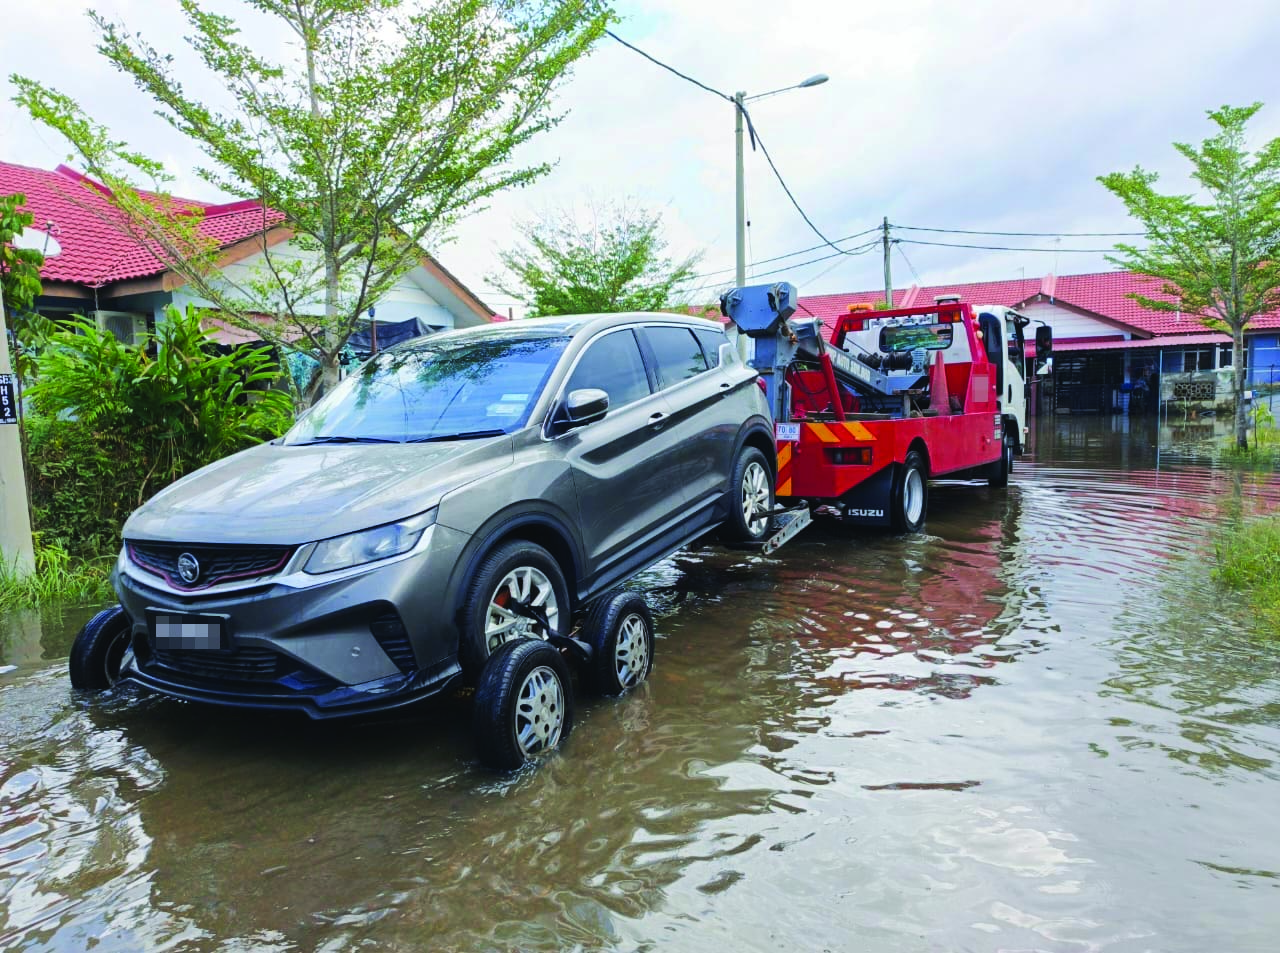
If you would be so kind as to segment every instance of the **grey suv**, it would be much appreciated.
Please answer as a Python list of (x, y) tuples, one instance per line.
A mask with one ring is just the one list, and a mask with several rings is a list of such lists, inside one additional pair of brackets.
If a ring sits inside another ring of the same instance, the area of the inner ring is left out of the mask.
[[(75, 686), (99, 690), (123, 678), (172, 697), (260, 709), (296, 709), (316, 718), (395, 708), (480, 676), (488, 658), (511, 642), (563, 637), (576, 613), (636, 573), (713, 529), (740, 543), (764, 539), (773, 502), (774, 442), (764, 391), (716, 323), (674, 315), (628, 314), (530, 320), (437, 334), (400, 345), (371, 359), (310, 411), (284, 437), (217, 462), (169, 486), (130, 516), (112, 581), (121, 604), (90, 621), (72, 649), (71, 674)], [(627, 614), (604, 612), (605, 623), (616, 626), (606, 651), (615, 689), (646, 673), (652, 650), (651, 622), (642, 606)], [(648, 642), (633, 636), (647, 619)]]

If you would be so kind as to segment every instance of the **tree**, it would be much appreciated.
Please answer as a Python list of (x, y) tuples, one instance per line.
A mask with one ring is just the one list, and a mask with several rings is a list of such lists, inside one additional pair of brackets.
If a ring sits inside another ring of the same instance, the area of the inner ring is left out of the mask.
[(1232, 335), (1236, 447), (1248, 449), (1245, 404), (1244, 329), (1252, 319), (1280, 307), (1280, 138), (1272, 140), (1254, 154), (1246, 149), (1246, 124), (1262, 107), (1261, 102), (1245, 107), (1223, 107), (1206, 114), (1220, 130), (1197, 147), (1179, 142), (1173, 147), (1192, 164), (1191, 176), (1200, 185), (1201, 195), (1163, 195), (1154, 190), (1158, 175), (1138, 167), (1133, 172), (1104, 175), (1098, 180), (1124, 203), (1130, 215), (1141, 223), (1147, 235), (1145, 248), (1121, 244), (1113, 263), (1161, 281), (1161, 292), (1176, 300), (1160, 300), (1140, 295), (1133, 296), (1141, 305), (1155, 310), (1199, 313), (1206, 326)]
[(527, 304), (534, 316), (663, 310), (672, 306), (678, 289), (688, 282), (701, 255), (697, 254), (676, 263), (664, 254), (668, 243), (661, 237), (661, 216), (626, 203), (591, 209), (591, 222), (584, 226), (572, 211), (563, 211), (517, 227), (525, 242), (499, 254), (508, 274), (492, 276), (489, 280), (501, 291)]
[[(560, 120), (551, 107), (552, 92), (608, 24), (608, 0), (245, 0), (248, 6), (288, 28), (291, 58), (275, 61), (248, 43), (235, 19), (206, 11), (197, 0), (178, 0), (190, 27), (186, 43), (233, 104), (226, 113), (193, 97), (176, 69), (194, 57), (163, 53), (120, 25), (90, 13), (100, 35), (98, 50), (159, 105), (159, 115), (200, 147), (211, 163), (197, 172), (213, 187), (263, 205), (263, 267), (251, 279), (235, 282), (218, 269), (219, 248), (200, 231), (200, 213), (169, 197), (164, 186), (172, 180), (161, 164), (111, 137), (70, 98), (34, 80), (15, 75), (16, 101), (66, 138), (89, 173), (105, 185), (120, 228), (141, 241), (234, 324), (252, 329), (265, 340), (306, 353), (321, 364), (316, 397), (338, 380), (338, 357), (360, 316), (422, 258), (422, 243), (437, 238), (462, 216), (499, 190), (530, 183), (550, 168), (515, 164), (516, 149)], [(280, 224), (291, 233), (288, 243), (273, 246), (264, 236)]]
[(20, 211), (26, 204), (26, 195), (16, 194), (9, 196), (0, 196), (0, 281), (5, 307), (15, 314), (30, 309), (41, 292), (40, 271), (44, 261), (44, 255), (39, 250), (17, 247), (12, 243), (35, 219), (30, 212)]

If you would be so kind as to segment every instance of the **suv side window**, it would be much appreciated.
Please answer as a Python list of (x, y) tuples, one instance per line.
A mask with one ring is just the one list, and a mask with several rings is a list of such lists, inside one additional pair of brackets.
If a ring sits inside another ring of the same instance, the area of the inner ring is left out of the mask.
[(572, 373), (566, 386), (565, 393), (584, 388), (596, 388), (608, 392), (611, 411), (648, 396), (650, 392), (649, 382), (636, 338), (630, 328), (609, 332), (589, 345)]
[(698, 329), (693, 332), (701, 345), (708, 364), (711, 368), (719, 367), (719, 348), (729, 340), (723, 331), (704, 330)]
[(691, 330), (687, 328), (668, 326), (652, 326), (644, 328), (644, 332), (657, 362), (659, 379), (663, 388), (669, 387), (700, 374), (708, 369), (701, 346)]

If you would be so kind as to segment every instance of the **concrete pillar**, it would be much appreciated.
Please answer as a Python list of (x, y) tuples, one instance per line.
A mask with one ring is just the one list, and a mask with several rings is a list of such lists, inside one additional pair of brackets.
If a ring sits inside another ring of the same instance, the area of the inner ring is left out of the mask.
[[(20, 429), (17, 424), (0, 422), (0, 560), (9, 571), (15, 571), (20, 578), (29, 575), (35, 570), (34, 552), (23, 463)], [(0, 293), (0, 375), (13, 375), (2, 290)]]

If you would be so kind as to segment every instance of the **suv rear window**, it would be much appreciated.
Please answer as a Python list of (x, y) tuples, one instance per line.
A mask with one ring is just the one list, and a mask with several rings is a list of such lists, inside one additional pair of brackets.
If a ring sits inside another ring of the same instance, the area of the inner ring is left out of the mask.
[(663, 388), (669, 387), (695, 376), (708, 369), (701, 346), (690, 329), (670, 326), (645, 327), (644, 332), (657, 360), (659, 377)]
[(624, 329), (606, 334), (589, 345), (572, 373), (565, 390), (566, 394), (576, 389), (593, 388), (603, 390), (608, 394), (610, 411), (648, 396), (650, 392), (649, 382), (636, 339), (631, 329)]

